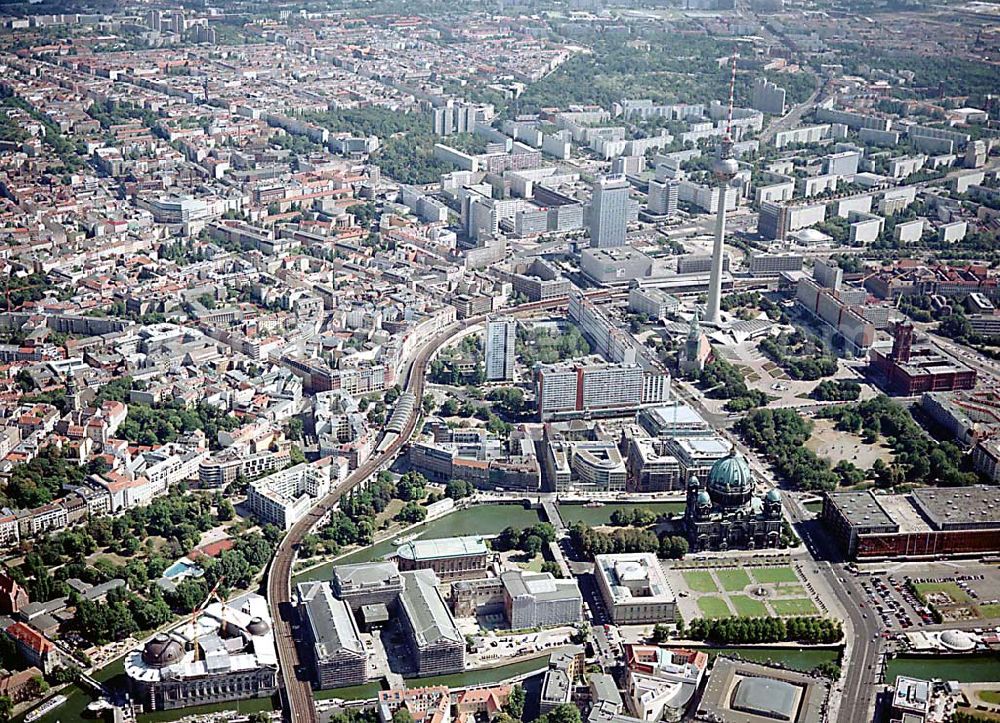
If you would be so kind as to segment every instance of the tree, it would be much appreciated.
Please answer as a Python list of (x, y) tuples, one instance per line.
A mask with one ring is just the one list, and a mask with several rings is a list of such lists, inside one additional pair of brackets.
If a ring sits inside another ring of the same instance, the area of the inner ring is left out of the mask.
[(420, 499), (425, 496), (427, 480), (421, 473), (410, 470), (402, 475), (396, 485), (396, 496), (405, 501), (410, 501)]
[(463, 480), (453, 479), (446, 484), (445, 492), (446, 496), (456, 500), (467, 497), (473, 493), (474, 487), (469, 483)]
[(409, 711), (404, 708), (399, 708), (392, 714), (392, 723), (413, 723), (413, 718)]
[(14, 710), (14, 704), (12, 700), (9, 696), (0, 696), (0, 721), (10, 721), (12, 718)]
[(412, 523), (421, 522), (426, 518), (427, 512), (426, 508), (415, 502), (409, 502), (396, 514), (396, 519), (405, 522)]
[(670, 637), (670, 627), (663, 623), (657, 623), (654, 627), (652, 637), (653, 642), (658, 643), (664, 643), (668, 641)]
[(544, 561), (541, 566), (540, 571), (544, 573), (548, 573), (557, 578), (562, 578), (562, 571), (558, 563), (553, 561)]
[(289, 465), (293, 466), (307, 462), (306, 461), (306, 457), (301, 449), (298, 445), (292, 444), (289, 449)]
[(235, 511), (231, 502), (227, 499), (223, 499), (217, 506), (217, 516), (220, 521), (227, 521), (232, 520), (235, 515)]
[(35, 698), (40, 697), (46, 693), (50, 688), (49, 684), (40, 674), (32, 677), (28, 686), (28, 690), (30, 697)]
[(546, 714), (535, 719), (541, 723), (581, 723), (581, 714), (579, 708), (574, 704), (569, 703), (558, 705)]
[(533, 558), (541, 552), (543, 545), (542, 539), (536, 535), (529, 535), (523, 542), (523, 551)]
[(284, 429), (285, 435), (289, 440), (298, 441), (302, 439), (303, 427), (304, 427), (303, 422), (299, 417), (292, 417), (286, 424)]
[(511, 691), (506, 704), (504, 705), (503, 710), (515, 720), (521, 720), (523, 716), (526, 699), (526, 695), (523, 686), (519, 685), (515, 685)]

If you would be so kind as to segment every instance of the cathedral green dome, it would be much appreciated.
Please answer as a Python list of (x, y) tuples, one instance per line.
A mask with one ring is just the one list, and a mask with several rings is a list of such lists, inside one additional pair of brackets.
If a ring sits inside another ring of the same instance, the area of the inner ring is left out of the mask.
[(708, 483), (708, 491), (716, 502), (727, 507), (742, 505), (749, 501), (753, 491), (753, 482), (751, 472), (748, 464), (744, 458), (733, 450), (729, 456), (722, 458), (715, 462), (709, 474)]
[(698, 493), (697, 499), (697, 505), (705, 507), (710, 507), (712, 503), (711, 499), (707, 491), (703, 490)]

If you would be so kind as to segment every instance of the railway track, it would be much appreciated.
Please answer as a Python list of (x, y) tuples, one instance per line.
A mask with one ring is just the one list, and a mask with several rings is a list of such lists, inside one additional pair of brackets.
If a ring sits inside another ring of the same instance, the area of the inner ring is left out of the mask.
[[(423, 397), (426, 371), (430, 359), (437, 350), (471, 326), (482, 323), (488, 315), (479, 315), (454, 323), (420, 347), (409, 369), (404, 390), (412, 393), (416, 401), (414, 408), (396, 438), (370, 459), (354, 471), (333, 491), (323, 498), (285, 534), (268, 569), (267, 596), (274, 624), (275, 641), (278, 651), (281, 679), (281, 698), (286, 720), (296, 723), (318, 723), (308, 672), (303, 669), (293, 631), (294, 613), (291, 603), (291, 574), (297, 546), (315, 525), (336, 506), (342, 497), (392, 461), (401, 448), (410, 440), (420, 416), (419, 409)], [(520, 305), (509, 310), (509, 314), (519, 316), (564, 307), (568, 301), (567, 296)], [(622, 294), (606, 291), (587, 293), (588, 298), (600, 300)]]

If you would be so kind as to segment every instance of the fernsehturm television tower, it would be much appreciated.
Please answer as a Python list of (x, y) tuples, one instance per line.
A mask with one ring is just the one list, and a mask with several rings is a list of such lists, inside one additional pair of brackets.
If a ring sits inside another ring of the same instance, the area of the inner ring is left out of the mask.
[(738, 163), (732, 156), (732, 128), (737, 54), (733, 51), (727, 125), (721, 144), (719, 157), (714, 164), (713, 173), (719, 185), (719, 194), (707, 306), (704, 322), (708, 324), (720, 325), (721, 288), (726, 218), (726, 197), (729, 186), (738, 171)]

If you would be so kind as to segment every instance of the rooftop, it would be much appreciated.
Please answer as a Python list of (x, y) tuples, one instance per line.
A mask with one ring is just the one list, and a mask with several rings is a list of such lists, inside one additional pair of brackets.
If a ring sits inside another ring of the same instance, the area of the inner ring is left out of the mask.
[(396, 552), (399, 557), (417, 561), (483, 555), (489, 552), (482, 536), (465, 536), (459, 537), (409, 541), (399, 547)]
[(595, 573), (602, 578), (610, 591), (616, 604), (625, 603), (640, 597), (643, 602), (673, 602), (675, 598), (656, 555), (649, 553), (634, 553), (632, 554), (595, 555)]
[(716, 660), (699, 705), (699, 718), (746, 723), (773, 723), (776, 719), (794, 723), (823, 723), (826, 719), (826, 703), (829, 693), (829, 681), (803, 673), (720, 657)]
[(970, 486), (957, 488), (923, 488), (912, 491), (913, 502), (929, 521), (933, 528), (941, 530), (988, 526), (1000, 526), (1000, 490), (994, 487), (980, 486)]
[(356, 622), (347, 603), (334, 597), (330, 584), (325, 582), (311, 581), (297, 585), (298, 603), (304, 606), (314, 641), (314, 655), (319, 661), (333, 657), (343, 652), (354, 655), (365, 656), (365, 651)]
[(830, 493), (828, 496), (831, 502), (848, 521), (852, 526), (872, 526), (882, 527), (895, 526), (895, 522), (886, 512), (875, 495), (870, 490), (862, 491)]
[(441, 642), (451, 642), (464, 646), (464, 637), (458, 628), (437, 586), (438, 579), (432, 570), (419, 570), (401, 573), (404, 581), (404, 590), (400, 597), (400, 602), (420, 647)]

